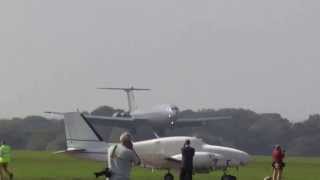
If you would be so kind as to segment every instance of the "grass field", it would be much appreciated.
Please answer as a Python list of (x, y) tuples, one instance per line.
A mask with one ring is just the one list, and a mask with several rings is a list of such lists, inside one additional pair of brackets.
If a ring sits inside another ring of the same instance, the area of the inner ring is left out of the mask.
[[(92, 174), (95, 170), (99, 170), (105, 165), (102, 163), (75, 159), (71, 157), (63, 155), (57, 155), (47, 152), (17, 151), (14, 152), (14, 158), (11, 167), (15, 173), (15, 179), (20, 180), (88, 180), (95, 179)], [(311, 158), (289, 157), (287, 160), (287, 167), (285, 168), (284, 179), (287, 180), (320, 180), (320, 158)], [(269, 157), (256, 156), (250, 165), (242, 168), (238, 171), (234, 170), (229, 171), (238, 177), (239, 180), (260, 180), (264, 177), (271, 174), (270, 159)], [(132, 174), (133, 180), (161, 180), (165, 171), (157, 171), (152, 172), (149, 169), (135, 168)], [(196, 180), (219, 180), (222, 172), (214, 172), (209, 174), (197, 175), (193, 178)]]

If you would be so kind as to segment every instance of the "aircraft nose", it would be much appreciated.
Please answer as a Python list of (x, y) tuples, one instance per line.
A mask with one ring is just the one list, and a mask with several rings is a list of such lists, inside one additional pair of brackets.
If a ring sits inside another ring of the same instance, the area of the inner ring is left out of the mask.
[(251, 159), (251, 156), (247, 153), (242, 151), (241, 154), (241, 160), (240, 164), (243, 165), (245, 165), (249, 163)]
[(176, 107), (171, 107), (169, 110), (169, 119), (174, 122), (178, 117), (179, 109)]

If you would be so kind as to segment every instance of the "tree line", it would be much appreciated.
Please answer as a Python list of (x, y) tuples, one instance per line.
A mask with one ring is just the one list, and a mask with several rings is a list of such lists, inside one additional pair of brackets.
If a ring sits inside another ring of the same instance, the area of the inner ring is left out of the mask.
[[(304, 156), (320, 156), (320, 114), (310, 115), (305, 121), (294, 123), (284, 118), (280, 114), (272, 113), (268, 113), (260, 114), (250, 110), (229, 108), (216, 110), (212, 109), (190, 110), (185, 110), (180, 113), (182, 117), (192, 118), (218, 116), (232, 116), (232, 119), (215, 121), (211, 122), (204, 126), (199, 127), (166, 129), (164, 134), (168, 136), (185, 135), (198, 137), (210, 144), (234, 147), (249, 152), (250, 154), (263, 155), (268, 155), (275, 144), (280, 144), (285, 148), (288, 154)], [(40, 150), (48, 150), (52, 151), (65, 149), (65, 138), (64, 125), (62, 120), (50, 119), (39, 116), (30, 116), (23, 118), (0, 119), (0, 139), (4, 139), (15, 149)], [(120, 133), (125, 130), (123, 129), (94, 124), (97, 131), (101, 133), (105, 140), (112, 141), (117, 141)], [(117, 111), (123, 111), (109, 106), (102, 106), (89, 113), (96, 115), (101, 115), (110, 116)], [(148, 139), (153, 138), (152, 134), (145, 131), (139, 134), (139, 139)]]

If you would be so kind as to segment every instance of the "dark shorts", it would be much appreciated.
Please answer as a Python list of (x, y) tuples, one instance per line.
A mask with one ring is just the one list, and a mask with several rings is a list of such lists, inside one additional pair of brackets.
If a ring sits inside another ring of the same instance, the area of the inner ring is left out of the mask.
[(5, 168), (8, 166), (8, 162), (4, 162), (0, 163), (1, 168), (2, 167), (6, 167)]
[(273, 162), (272, 165), (273, 168), (277, 169), (281, 169), (281, 170), (285, 167), (285, 163), (283, 162)]

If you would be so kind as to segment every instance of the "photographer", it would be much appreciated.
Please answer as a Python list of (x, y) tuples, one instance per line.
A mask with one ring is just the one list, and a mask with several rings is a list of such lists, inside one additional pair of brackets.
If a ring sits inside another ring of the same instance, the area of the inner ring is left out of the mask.
[(130, 179), (130, 175), (131, 169), (133, 164), (138, 165), (140, 164), (140, 159), (134, 149), (131, 135), (128, 133), (123, 133), (120, 137), (120, 141), (121, 143), (110, 147), (108, 150), (108, 166), (110, 169), (111, 175), (110, 180), (128, 180)]

